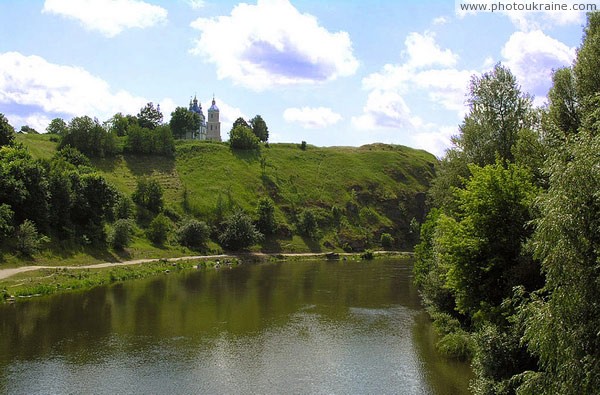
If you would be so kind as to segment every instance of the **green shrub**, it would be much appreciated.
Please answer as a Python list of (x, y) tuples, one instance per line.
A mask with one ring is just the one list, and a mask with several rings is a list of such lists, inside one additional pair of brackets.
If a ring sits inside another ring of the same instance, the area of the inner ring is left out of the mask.
[(131, 198), (125, 195), (120, 194), (114, 207), (114, 219), (130, 219), (134, 217), (135, 211), (135, 207)]
[(223, 230), (219, 237), (220, 244), (226, 248), (233, 250), (238, 250), (246, 248), (256, 243), (261, 240), (263, 236), (254, 226), (250, 217), (241, 210), (235, 212), (223, 222)]
[(132, 196), (134, 202), (152, 212), (157, 213), (162, 209), (164, 203), (163, 200), (163, 188), (157, 180), (153, 178), (141, 177), (143, 178), (138, 179), (136, 189)]
[(128, 246), (131, 242), (134, 228), (133, 223), (130, 219), (119, 219), (114, 223), (111, 231), (109, 235), (109, 242), (115, 250), (122, 250)]
[(312, 209), (304, 209), (300, 214), (298, 218), (297, 226), (297, 230), (299, 234), (309, 237), (312, 239), (316, 239), (318, 235), (318, 224), (315, 213)]
[(249, 127), (243, 126), (237, 126), (230, 131), (230, 147), (234, 149), (242, 149), (246, 150), (251, 149), (257, 149), (260, 144), (260, 140), (253, 132)]
[(192, 249), (200, 249), (204, 247), (209, 239), (210, 231), (208, 225), (204, 222), (191, 219), (183, 223), (177, 231), (177, 236), (178, 242), (182, 245)]
[(275, 209), (273, 201), (269, 197), (264, 197), (259, 199), (257, 207), (257, 214), (258, 218), (256, 223), (258, 230), (264, 234), (272, 234), (276, 232), (277, 228), (277, 224), (275, 218)]
[(388, 249), (392, 248), (392, 247), (394, 243), (394, 239), (391, 234), (387, 233), (382, 233), (380, 239), (380, 243), (383, 248)]
[(169, 232), (170, 232), (171, 224), (168, 218), (162, 213), (160, 213), (152, 220), (146, 232), (148, 239), (154, 243), (158, 245), (164, 244), (167, 240)]
[(453, 358), (462, 361), (467, 361), (472, 358), (474, 345), (470, 335), (465, 330), (458, 330), (458, 331), (446, 334), (437, 342), (436, 347), (441, 354), (449, 358)]
[(35, 253), (39, 251), (40, 246), (41, 242), (45, 240), (46, 237), (40, 236), (34, 223), (30, 220), (26, 219), (22, 224), (18, 226), (16, 233), (16, 247), (17, 251), (26, 256), (31, 256)]

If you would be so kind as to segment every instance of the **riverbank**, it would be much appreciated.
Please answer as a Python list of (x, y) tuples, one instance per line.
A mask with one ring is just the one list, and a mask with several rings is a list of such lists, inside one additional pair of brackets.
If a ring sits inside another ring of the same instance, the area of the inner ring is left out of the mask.
[(242, 263), (273, 260), (340, 259), (352, 260), (365, 259), (376, 257), (393, 257), (412, 256), (411, 252), (389, 251), (377, 251), (370, 253), (248, 253), (188, 256), (169, 258), (153, 258), (114, 262), (109, 262), (79, 266), (49, 266), (35, 265), (4, 269), (0, 269), (0, 303), (4, 301), (14, 301), (24, 298), (85, 289), (117, 282), (186, 270), (195, 270), (207, 268), (228, 268)]

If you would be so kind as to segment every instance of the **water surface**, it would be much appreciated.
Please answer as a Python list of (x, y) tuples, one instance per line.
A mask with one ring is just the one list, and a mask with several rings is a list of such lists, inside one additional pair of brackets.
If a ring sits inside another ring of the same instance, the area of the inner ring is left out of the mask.
[(411, 280), (411, 262), (407, 260), (376, 260), (370, 262), (338, 261), (271, 263), (169, 275), (93, 289), (87, 292), (58, 295), (0, 307), (0, 392), (11, 394), (180, 394), (220, 393), (361, 394), (467, 394), (468, 366), (448, 362), (435, 354), (431, 329)]

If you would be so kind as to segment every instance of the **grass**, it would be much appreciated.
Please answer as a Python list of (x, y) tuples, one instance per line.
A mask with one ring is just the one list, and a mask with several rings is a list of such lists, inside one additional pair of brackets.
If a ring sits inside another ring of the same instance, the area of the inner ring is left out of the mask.
[[(113, 158), (94, 158), (91, 163), (122, 192), (129, 195), (134, 191), (138, 177), (154, 176), (164, 188), (165, 205), (173, 215), (169, 215), (175, 222), (178, 217), (193, 216), (216, 227), (222, 219), (217, 206), (226, 214), (236, 207), (253, 214), (259, 198), (269, 196), (274, 200), (276, 218), (282, 230), (277, 237), (270, 237), (251, 249), (275, 252), (314, 252), (334, 250), (340, 251), (345, 247), (356, 249), (378, 248), (381, 233), (390, 233), (395, 241), (394, 249), (409, 249), (412, 243), (409, 225), (411, 218), (422, 219), (424, 208), (424, 195), (434, 174), (437, 159), (427, 152), (397, 145), (373, 144), (360, 147), (317, 147), (308, 145), (304, 151), (295, 144), (271, 144), (256, 151), (232, 151), (226, 143), (187, 141), (176, 141), (176, 158), (136, 155), (120, 155)], [(52, 261), (83, 262), (186, 255), (180, 248), (167, 245), (164, 249), (152, 245), (142, 237), (138, 237), (125, 257), (112, 251), (93, 251), (83, 248), (55, 248), (35, 258), (45, 265)], [(318, 211), (321, 231), (317, 241), (289, 233), (294, 232), (296, 217), (304, 208), (311, 208)], [(17, 140), (29, 148), (34, 157), (49, 158), (54, 154), (57, 144), (47, 135), (19, 135)], [(342, 224), (332, 224), (332, 207), (340, 209), (345, 216)], [(9, 255), (0, 258), (9, 264), (19, 259)], [(211, 249), (220, 250), (217, 245), (211, 244)]]

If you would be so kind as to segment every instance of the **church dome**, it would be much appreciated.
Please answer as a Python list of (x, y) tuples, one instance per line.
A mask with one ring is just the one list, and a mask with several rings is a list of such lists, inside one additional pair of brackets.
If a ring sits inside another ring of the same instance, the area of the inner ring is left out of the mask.
[(216, 106), (215, 99), (213, 98), (211, 107), (207, 110), (210, 111), (219, 111), (218, 107)]

